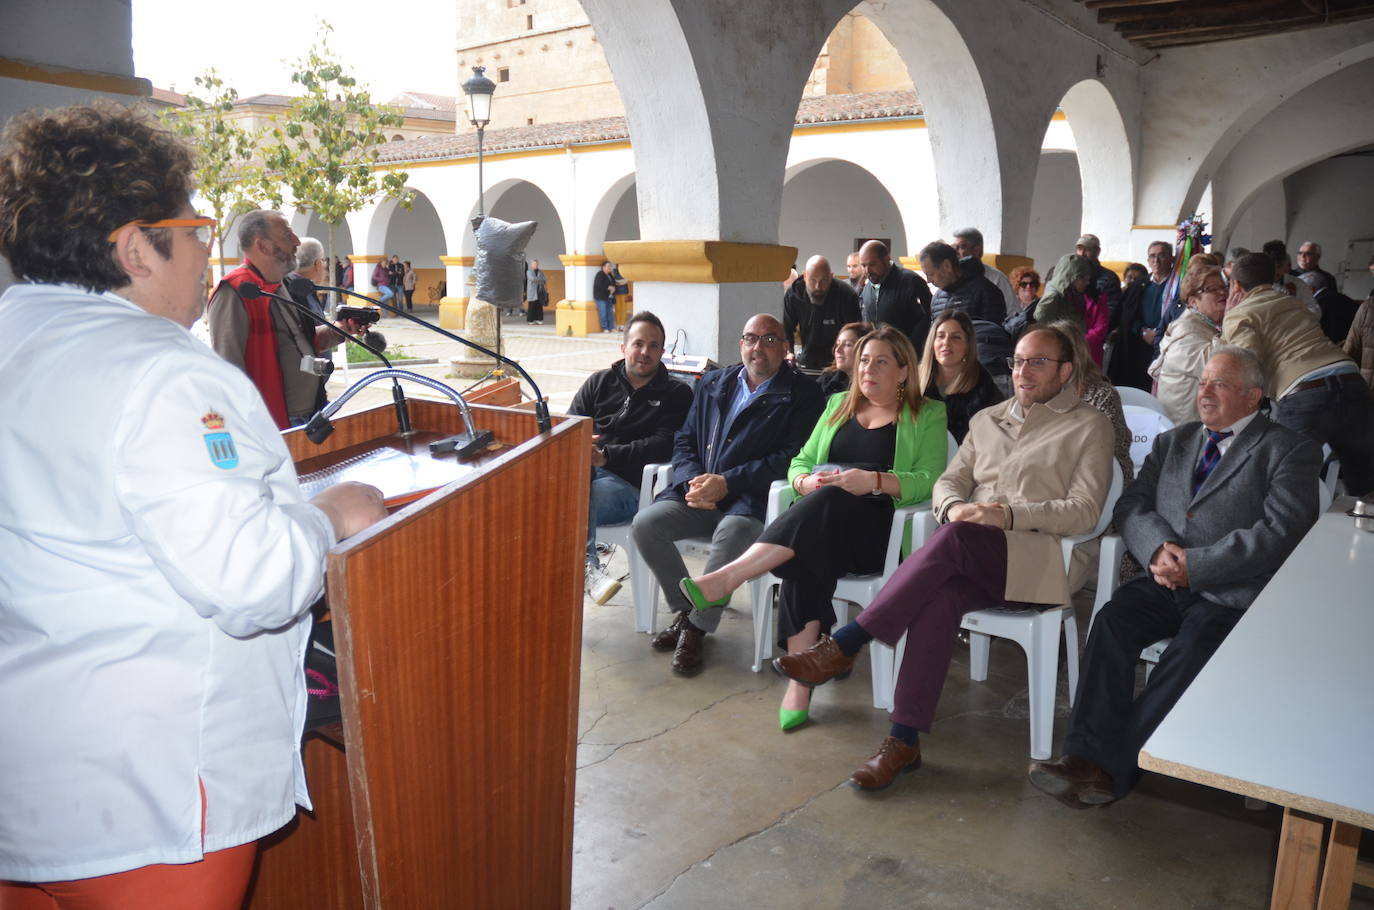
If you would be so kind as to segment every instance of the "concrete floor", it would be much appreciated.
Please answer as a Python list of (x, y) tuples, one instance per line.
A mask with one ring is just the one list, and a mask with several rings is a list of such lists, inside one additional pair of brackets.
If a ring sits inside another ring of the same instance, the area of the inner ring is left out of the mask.
[[(868, 661), (861, 659), (852, 678), (816, 690), (810, 725), (787, 735), (777, 729), (776, 712), (785, 682), (771, 671), (751, 673), (751, 619), (747, 593), (738, 593), (717, 635), (707, 637), (705, 670), (691, 679), (670, 672), (670, 656), (650, 650), (647, 636), (634, 633), (628, 584), (607, 606), (585, 605), (572, 906), (578, 910), (775, 908), (1149, 908), (1255, 908), (1268, 906), (1281, 809), (1246, 810), (1240, 797), (1156, 775), (1147, 776), (1132, 797), (1104, 809), (1073, 812), (1036, 790), (1024, 779), (1029, 750), (1025, 660), (1015, 643), (994, 642), (988, 681), (970, 682), (966, 647), (957, 649), (932, 733), (922, 737), (924, 766), (880, 794), (864, 793), (847, 786), (847, 775), (876, 748), (888, 729), (886, 713), (872, 709)], [(1055, 744), (1065, 730), (1068, 706), (1061, 681)], [(1374, 908), (1374, 891), (1357, 887), (1352, 907)], [(611, 569), (625, 573), (623, 554), (614, 555)], [(1085, 627), (1090, 599), (1080, 606), (1080, 627)]]
[[(751, 616), (746, 594), (738, 594), (718, 633), (706, 640), (706, 669), (693, 679), (670, 672), (670, 656), (650, 650), (647, 636), (634, 632), (628, 584), (607, 606), (585, 605), (574, 845), (573, 906), (577, 910), (785, 908), (1044, 908), (1258, 908), (1268, 906), (1281, 810), (1246, 810), (1240, 797), (1156, 775), (1147, 776), (1132, 797), (1101, 810), (1070, 811), (1025, 782), (1029, 746), (1024, 655), (1013, 643), (994, 642), (988, 681), (969, 682), (967, 648), (956, 649), (934, 730), (922, 738), (924, 766), (879, 794), (860, 793), (844, 783), (855, 766), (875, 750), (888, 728), (886, 713), (872, 709), (868, 661), (861, 659), (852, 678), (817, 689), (810, 725), (788, 735), (777, 730), (776, 710), (785, 682), (770, 671), (751, 673)], [(567, 339), (515, 317), (503, 321), (506, 350), (532, 373), (558, 414), (588, 374), (620, 357), (616, 334)], [(380, 324), (389, 341), (442, 362), (415, 370), (442, 379), (459, 346), (392, 318)], [(352, 399), (347, 411), (390, 402), (388, 385), (379, 382)], [(1356, 887), (1351, 907), (1374, 909), (1374, 890)], [(1067, 703), (1061, 682), (1055, 743), (1066, 727)], [(331, 396), (347, 386), (341, 369), (331, 381)], [(1089, 600), (1079, 603), (1079, 627), (1086, 630)], [(625, 574), (624, 554), (615, 554), (610, 568)], [(416, 312), (434, 322), (438, 314), (430, 307)], [(432, 396), (418, 385), (407, 395)]]

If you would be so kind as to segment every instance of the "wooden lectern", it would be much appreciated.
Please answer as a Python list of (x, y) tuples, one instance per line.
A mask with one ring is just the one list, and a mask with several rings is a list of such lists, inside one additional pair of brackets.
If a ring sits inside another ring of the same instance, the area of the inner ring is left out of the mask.
[[(495, 431), (496, 448), (452, 468), (459, 478), (395, 511), (388, 519), (332, 549), (327, 561), (327, 597), (335, 629), (343, 717), (341, 737), (306, 736), (304, 758), (313, 808), (263, 843), (246, 907), (256, 910), (334, 910), (338, 908), (567, 908), (570, 903), (575, 756), (590, 444), (588, 421), (563, 419), (541, 437), (529, 411), (473, 405), (476, 425)], [(283, 435), (302, 475), (392, 445), (427, 454), (427, 442), (463, 429), (458, 409), (451, 404), (412, 400), (409, 408), (417, 436), (401, 441), (390, 405), (337, 419), (333, 435), (317, 446), (296, 430)]]

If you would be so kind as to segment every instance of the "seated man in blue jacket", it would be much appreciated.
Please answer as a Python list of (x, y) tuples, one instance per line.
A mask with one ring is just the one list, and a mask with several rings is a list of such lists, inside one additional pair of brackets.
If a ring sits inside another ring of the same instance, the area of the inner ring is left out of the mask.
[(692, 403), (692, 389), (674, 378), (661, 362), (666, 334), (661, 320), (650, 311), (635, 313), (628, 322), (621, 347), (624, 358), (589, 377), (575, 395), (568, 413), (593, 419), (593, 437), (586, 580), (587, 592), (597, 604), (605, 604), (621, 585), (603, 573), (596, 551), (595, 530), (598, 525), (622, 524), (631, 520), (638, 508), (642, 471), (647, 464), (670, 460), (674, 438)]
[(705, 571), (709, 572), (737, 558), (761, 533), (770, 483), (785, 478), (790, 459), (802, 448), (823, 408), (823, 396), (818, 386), (785, 361), (787, 349), (782, 324), (772, 315), (758, 313), (747, 321), (739, 344), (742, 364), (710, 372), (698, 384), (685, 423), (675, 436), (671, 482), (655, 503), (637, 513), (632, 528), (638, 551), (657, 579), (676, 618), (651, 641), (654, 650), (674, 652), (672, 667), (677, 673), (693, 673), (701, 667), (703, 638), (719, 626), (723, 605), (697, 611), (678, 588), (678, 581), (689, 574), (674, 542), (686, 538), (711, 537), (712, 544)]

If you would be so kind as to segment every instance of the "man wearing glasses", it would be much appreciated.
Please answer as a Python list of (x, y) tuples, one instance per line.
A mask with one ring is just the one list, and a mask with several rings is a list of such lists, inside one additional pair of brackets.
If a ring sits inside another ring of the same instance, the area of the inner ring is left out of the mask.
[[(288, 296), (282, 281), (296, 266), (296, 252), (301, 243), (281, 212), (258, 210), (243, 215), (239, 220), (238, 241), (244, 264), (226, 274), (211, 298), (206, 316), (215, 352), (244, 371), (257, 387), (279, 430), (305, 424), (317, 409), (324, 363), (317, 355), (338, 345), (344, 339), (325, 325), (317, 325), (288, 305), (264, 296), (245, 301), (237, 290), (245, 283), (255, 284), (264, 292)], [(362, 327), (347, 320), (339, 327), (356, 335)]]
[(1011, 359), (1014, 398), (976, 413), (957, 455), (936, 483), (931, 500), (940, 527), (923, 546), (904, 561), (873, 602), (856, 619), (805, 651), (773, 661), (781, 674), (812, 687), (849, 674), (862, 647), (874, 638), (894, 648), (906, 634), (905, 652), (897, 676), (891, 730), (875, 754), (857, 768), (849, 780), (858, 788), (875, 791), (889, 786), (900, 772), (916, 770), (922, 760), (917, 733), (930, 731), (963, 614), (1007, 602), (1062, 604), (1088, 578), (1088, 558), (1076, 553), (1070, 573), (1064, 571), (1059, 538), (1091, 530), (1100, 516), (1111, 483), (1114, 434), (1109, 420), (1078, 397), (1070, 341), (1053, 327), (1033, 324), (1022, 336)]
[(676, 618), (650, 642), (655, 651), (673, 651), (672, 669), (687, 675), (701, 668), (704, 636), (719, 626), (724, 604), (697, 611), (678, 588), (678, 580), (689, 575), (675, 542), (682, 539), (708, 537), (713, 541), (705, 570), (709, 572), (737, 558), (761, 533), (770, 483), (785, 478), (790, 461), (807, 439), (824, 406), (820, 388), (784, 359), (787, 351), (781, 323), (769, 314), (757, 314), (746, 322), (739, 346), (742, 364), (711, 371), (700, 380), (682, 428), (675, 434), (671, 482), (654, 503), (634, 516), (633, 533), (638, 551), (657, 579)]

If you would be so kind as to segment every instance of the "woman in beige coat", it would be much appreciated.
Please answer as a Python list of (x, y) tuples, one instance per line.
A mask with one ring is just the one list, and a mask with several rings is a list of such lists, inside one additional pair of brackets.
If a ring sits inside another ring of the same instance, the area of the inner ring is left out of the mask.
[(1187, 304), (1184, 314), (1170, 324), (1160, 346), (1161, 352), (1147, 371), (1156, 382), (1156, 394), (1169, 418), (1177, 425), (1199, 419), (1196, 398), (1201, 373), (1212, 350), (1219, 341), (1228, 289), (1220, 269), (1213, 265), (1190, 270), (1182, 283), (1181, 293)]

